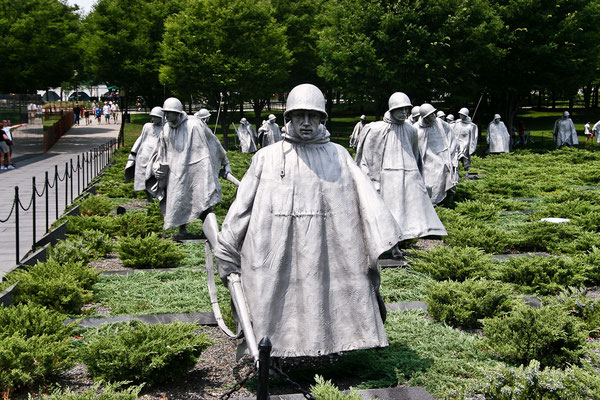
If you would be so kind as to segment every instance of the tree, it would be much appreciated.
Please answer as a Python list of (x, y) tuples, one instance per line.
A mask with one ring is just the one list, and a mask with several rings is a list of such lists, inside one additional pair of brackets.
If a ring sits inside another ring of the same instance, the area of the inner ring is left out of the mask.
[(85, 64), (97, 81), (124, 88), (126, 95), (132, 94), (144, 96), (151, 105), (161, 104), (164, 99), (163, 88), (158, 78), (161, 58), (160, 45), (164, 31), (164, 22), (167, 16), (180, 10), (182, 1), (138, 0), (99, 0), (84, 21), (84, 33), (82, 39), (83, 49), (85, 56)]
[[(276, 24), (274, 17), (274, 8), (269, 0), (191, 0), (185, 10), (168, 18), (166, 23), (164, 38), (162, 44), (163, 64), (160, 70), (161, 81), (182, 98), (193, 95), (205, 97), (213, 106), (223, 97), (223, 107), (225, 114), (235, 92), (241, 93), (242, 99), (251, 99), (255, 106), (255, 117), (258, 121), (264, 102), (283, 87), (287, 79), (291, 53), (287, 49), (284, 28)], [(226, 147), (228, 119), (224, 116), (222, 124)]]
[(65, 1), (53, 0), (22, 0), (16, 1), (0, 0), (0, 53), (2, 57), (0, 64), (0, 91), (23, 93), (58, 86), (64, 81), (71, 78), (78, 62), (78, 53), (76, 49), (80, 27), (79, 17), (76, 13), (77, 8), (68, 6)]

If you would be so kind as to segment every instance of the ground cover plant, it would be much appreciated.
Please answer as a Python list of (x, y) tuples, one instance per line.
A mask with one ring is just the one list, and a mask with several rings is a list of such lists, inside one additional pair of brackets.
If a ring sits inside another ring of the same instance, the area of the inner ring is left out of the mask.
[(125, 267), (145, 269), (148, 268), (163, 268), (176, 267), (180, 260), (184, 258), (184, 254), (179, 244), (167, 239), (160, 238), (154, 233), (144, 237), (124, 237), (120, 238), (116, 247), (120, 258), (122, 260)]

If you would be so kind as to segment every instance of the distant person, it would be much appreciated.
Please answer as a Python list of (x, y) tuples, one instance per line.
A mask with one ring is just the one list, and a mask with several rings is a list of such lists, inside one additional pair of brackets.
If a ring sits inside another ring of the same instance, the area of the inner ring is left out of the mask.
[[(590, 123), (589, 121), (585, 123), (584, 130), (584, 134), (586, 137), (585, 143), (587, 144), (589, 139), (591, 138), (593, 139), (593, 134), (591, 130)], [(593, 140), (591, 141), (593, 142)]]
[(84, 107), (84, 114), (85, 122), (86, 126), (90, 124), (91, 123), (90, 118), (90, 110), (86, 107)]
[(355, 126), (351, 135), (350, 140), (350, 147), (355, 148), (357, 147), (360, 137), (360, 135), (363, 129), (366, 124), (366, 117), (365, 115), (361, 115), (360, 119)]
[(77, 103), (73, 109), (74, 115), (74, 123), (79, 126), (80, 122), (81, 107)]
[(101, 124), (102, 108), (98, 107), (97, 107), (95, 112), (95, 116), (97, 120), (98, 124)]
[(115, 125), (118, 121), (118, 116), (119, 108), (117, 104), (117, 102), (112, 102), (111, 107), (111, 112)]
[(573, 122), (570, 117), (570, 113), (567, 111), (565, 111), (562, 117), (558, 119), (555, 123), (553, 132), (554, 140), (556, 144), (557, 149), (565, 145), (570, 147), (574, 145), (578, 145), (579, 143), (576, 130)]
[(109, 124), (110, 122), (110, 117), (111, 111), (110, 106), (107, 101), (103, 107), (102, 111), (104, 116), (105, 116), (105, 120), (106, 124)]
[(13, 142), (13, 138), (11, 130), (28, 125), (26, 124), (21, 124), (10, 126), (9, 121), (4, 120), (0, 125), (0, 170), (11, 170), (15, 168), (11, 161), (12, 150)]
[(519, 121), (518, 126), (518, 131), (517, 129), (518, 135), (518, 144), (525, 144), (525, 126), (523, 122), (521, 121)]
[(40, 123), (43, 123), (43, 114), (44, 112), (42, 104), (38, 104), (36, 108), (36, 116), (40, 118)]

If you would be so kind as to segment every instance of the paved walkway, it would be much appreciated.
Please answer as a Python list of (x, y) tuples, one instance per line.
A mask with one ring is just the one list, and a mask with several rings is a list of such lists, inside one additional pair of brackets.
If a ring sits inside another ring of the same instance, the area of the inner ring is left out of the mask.
[[(19, 196), (24, 207), (30, 204), (32, 189), (32, 176), (36, 179), (37, 192), (41, 193), (44, 188), (45, 171), (49, 171), (49, 178), (51, 185), (54, 178), (54, 168), (58, 166), (59, 177), (65, 174), (65, 164), (72, 160), (76, 168), (77, 156), (117, 138), (120, 128), (119, 124), (98, 125), (95, 121), (92, 125), (73, 126), (46, 154), (41, 153), (39, 133), (35, 133), (33, 127), (16, 129), (13, 134), (15, 143), (13, 159), (17, 169), (0, 171), (0, 220), (6, 219), (10, 212), (14, 200), (15, 186), (19, 186)], [(14, 213), (6, 223), (0, 223), (0, 277), (16, 267), (16, 251), (15, 218)], [(19, 253), (21, 260), (33, 246), (33, 210), (25, 211), (19, 209), (20, 239)], [(40, 239), (46, 231), (45, 211), (45, 197), (36, 197), (36, 240)], [(65, 189), (68, 189), (68, 203), (71, 203), (70, 185), (58, 182), (58, 215), (60, 216), (65, 208)], [(49, 189), (49, 225), (56, 220), (56, 189)], [(77, 173), (73, 173), (73, 197), (77, 197)], [(81, 180), (81, 191), (84, 186)]]

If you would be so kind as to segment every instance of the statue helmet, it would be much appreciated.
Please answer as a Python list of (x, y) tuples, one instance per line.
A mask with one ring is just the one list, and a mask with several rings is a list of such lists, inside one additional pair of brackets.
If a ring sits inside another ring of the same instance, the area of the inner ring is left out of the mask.
[(172, 97), (171, 97), (167, 99), (166, 99), (164, 103), (162, 108), (164, 112), (174, 112), (183, 113), (183, 106), (180, 100), (176, 98)]
[(388, 111), (391, 111), (395, 109), (406, 107), (411, 107), (412, 105), (409, 98), (405, 93), (401, 92), (394, 92), (390, 97), (388, 101)]
[(424, 118), (430, 115), (436, 111), (436, 110), (432, 105), (428, 103), (425, 103), (420, 106), (419, 111), (421, 118)]
[(437, 117), (440, 118), (444, 117), (446, 116), (444, 112), (445, 111), (439, 110), (437, 113)]
[(248, 122), (246, 118), (241, 118), (240, 123), (244, 124)]
[(495, 114), (494, 116), (494, 120), (499, 119), (501, 119), (501, 116), (499, 114)]
[(460, 109), (458, 113), (459, 115), (463, 115), (468, 117), (469, 115), (469, 110), (466, 108), (464, 107)]
[(268, 119), (269, 122), (276, 120), (276, 116), (273, 114), (269, 114)]
[(202, 108), (195, 114), (194, 114), (197, 118), (201, 118), (201, 119), (205, 118), (209, 118), (211, 115), (211, 114), (207, 109), (203, 108)]
[(325, 120), (328, 116), (325, 107), (325, 99), (323, 94), (319, 88), (311, 84), (300, 84), (292, 89), (288, 95), (286, 105), (286, 110), (284, 113), (284, 117), (288, 118), (289, 113), (296, 110), (305, 110), (316, 111), (320, 113)]
[(446, 118), (447, 121), (454, 121), (455, 118), (454, 118), (453, 114), (448, 114)]
[(569, 111), (564, 111), (563, 116), (565, 117), (569, 117), (570, 115)]
[(360, 116), (360, 120), (366, 120), (366, 116), (364, 114)]
[(155, 107), (153, 107), (150, 113), (150, 116), (153, 116), (163, 118), (164, 115), (163, 110), (161, 107), (157, 106)]
[(414, 106), (411, 111), (411, 115), (414, 119), (415, 118), (419, 117), (420, 113), (420, 107), (418, 106)]

